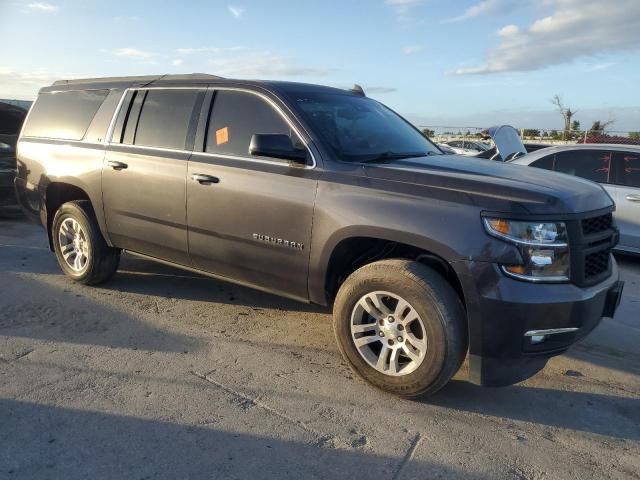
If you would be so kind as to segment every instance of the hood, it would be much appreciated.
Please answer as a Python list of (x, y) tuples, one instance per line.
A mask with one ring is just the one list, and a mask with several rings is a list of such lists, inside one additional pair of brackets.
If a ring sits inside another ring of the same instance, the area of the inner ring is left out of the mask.
[(600, 185), (583, 179), (550, 171), (517, 165), (472, 158), (459, 155), (435, 155), (395, 161), (384, 164), (369, 164), (364, 167), (366, 175), (371, 178), (399, 182), (414, 186), (411, 191), (419, 194), (423, 189), (427, 189), (423, 194), (430, 197), (438, 197), (460, 203), (472, 203), (488, 210), (526, 214), (557, 214), (561, 215), (588, 212), (613, 206), (613, 200)]

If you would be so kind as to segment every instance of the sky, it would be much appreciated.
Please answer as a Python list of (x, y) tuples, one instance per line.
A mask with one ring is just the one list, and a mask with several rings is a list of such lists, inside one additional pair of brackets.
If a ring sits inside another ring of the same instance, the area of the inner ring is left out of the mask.
[(237, 0), (127, 1), (59, 0), (0, 0), (0, 98), (34, 99), (40, 87), (64, 78), (201, 72), (236, 78), (274, 79), (323, 84), (347, 88), (358, 82), (368, 95), (384, 103), (419, 125), (486, 126), (496, 123), (510, 123), (522, 128), (562, 128), (562, 119), (549, 100), (557, 93), (577, 114), (575, 118), (587, 127), (595, 120), (614, 120), (611, 130), (640, 131), (640, 0)]

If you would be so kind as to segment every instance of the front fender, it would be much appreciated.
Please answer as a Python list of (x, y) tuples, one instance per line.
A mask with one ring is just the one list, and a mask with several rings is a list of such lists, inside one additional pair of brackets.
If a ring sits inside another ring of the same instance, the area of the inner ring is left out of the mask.
[(337, 245), (344, 240), (356, 237), (366, 237), (402, 243), (439, 256), (450, 264), (463, 260), (486, 261), (499, 261), (503, 263), (516, 263), (520, 260), (517, 250), (510, 245), (489, 236), (482, 227), (480, 207), (467, 204), (463, 205), (454, 202), (427, 198), (415, 194), (411, 185), (404, 185), (393, 182), (385, 188), (376, 188), (377, 181), (360, 177), (351, 184), (345, 183), (338, 184), (321, 181), (318, 188), (310, 256), (309, 281), (309, 296), (313, 303), (327, 304), (325, 288), (330, 259)]

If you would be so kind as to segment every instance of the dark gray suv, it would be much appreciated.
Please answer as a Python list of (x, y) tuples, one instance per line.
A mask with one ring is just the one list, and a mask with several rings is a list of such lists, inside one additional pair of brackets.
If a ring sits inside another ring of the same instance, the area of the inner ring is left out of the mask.
[(17, 194), (25, 210), (43, 224), (62, 270), (75, 281), (93, 285), (107, 280), (116, 272), (122, 251), (299, 300), (334, 307), (334, 332), (345, 359), (361, 377), (378, 387), (405, 397), (432, 394), (448, 382), (469, 352), (471, 380), (482, 385), (503, 386), (528, 378), (543, 367), (549, 357), (562, 352), (593, 329), (603, 316), (613, 316), (623, 290), (611, 251), (619, 236), (612, 221), (613, 201), (598, 184), (548, 171), (445, 155), (408, 122), (358, 89), (348, 90), (285, 82), (229, 80), (206, 75), (61, 80), (41, 91), (27, 118), (18, 145)]

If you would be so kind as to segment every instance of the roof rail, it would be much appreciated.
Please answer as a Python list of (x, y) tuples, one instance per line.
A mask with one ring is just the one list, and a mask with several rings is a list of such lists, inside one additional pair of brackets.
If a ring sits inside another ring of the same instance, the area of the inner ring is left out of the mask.
[(55, 86), (81, 84), (101, 83), (110, 82), (136, 82), (150, 84), (161, 79), (169, 81), (176, 80), (216, 80), (223, 79), (223, 77), (202, 73), (193, 73), (189, 74), (175, 74), (155, 75), (139, 76), (117, 77), (103, 77), (95, 78), (73, 79), (60, 80), (56, 81), (51, 85)]

